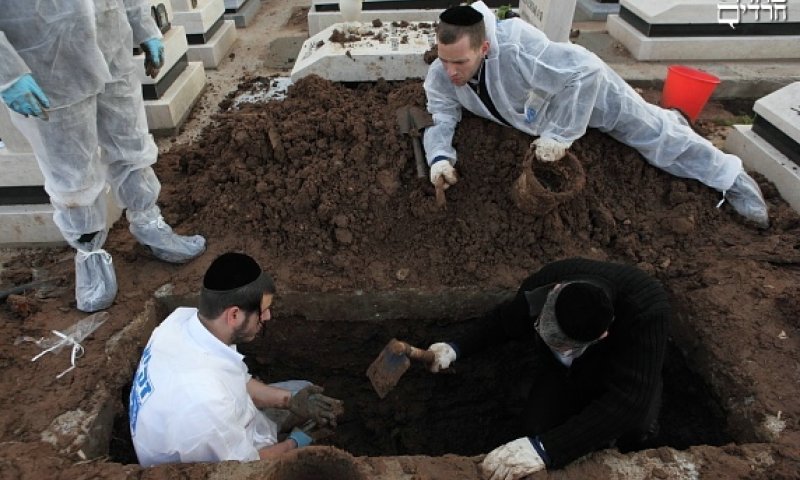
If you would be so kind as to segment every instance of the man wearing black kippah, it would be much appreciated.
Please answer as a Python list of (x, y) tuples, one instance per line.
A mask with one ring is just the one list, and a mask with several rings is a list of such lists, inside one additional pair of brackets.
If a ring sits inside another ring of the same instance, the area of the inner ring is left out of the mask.
[[(131, 435), (140, 464), (144, 466), (178, 462), (249, 461), (274, 457), (287, 451), (309, 445), (317, 427), (335, 427), (337, 417), (343, 410), (341, 401), (322, 395), (323, 389), (304, 380), (267, 385), (250, 376), (235, 345), (252, 341), (271, 318), (270, 308), (276, 290), (272, 278), (249, 256), (237, 253), (226, 253), (215, 259), (205, 274), (198, 308), (178, 308), (155, 329), (142, 355), (131, 389), (129, 415)], [(267, 410), (280, 410), (297, 423), (305, 422), (303, 428), (294, 428), (285, 440), (279, 441), (277, 423), (266, 415)]]
[(453, 7), (442, 12), (437, 30), (438, 58), (430, 65), (424, 84), (428, 109), (435, 123), (424, 132), (424, 144), (432, 183), (449, 187), (457, 182), (455, 167), (457, 155), (452, 143), (455, 128), (461, 117), (462, 107), (479, 116), (537, 137), (531, 145), (538, 160), (547, 162), (561, 159), (573, 142), (583, 136), (588, 128), (597, 128), (623, 143), (637, 149), (650, 164), (678, 177), (695, 179), (719, 191), (738, 213), (762, 227), (768, 227), (767, 207), (758, 185), (744, 170), (739, 157), (724, 153), (693, 131), (680, 114), (648, 103), (629, 85), (597, 56), (580, 46), (569, 43), (552, 42), (538, 29), (518, 18), (499, 21), (486, 5), (480, 1), (468, 6)]
[(428, 348), (436, 357), (430, 369), (435, 372), (446, 369), (457, 359), (505, 342), (516, 340), (532, 344), (535, 367), (531, 371), (532, 388), (524, 405), (520, 432), (508, 432), (509, 442), (494, 449), (481, 464), (485, 475), (492, 480), (516, 480), (546, 468), (559, 468), (590, 452), (615, 444), (636, 447), (657, 434), (662, 385), (662, 369), (666, 346), (670, 308), (666, 293), (660, 283), (635, 267), (585, 259), (569, 259), (549, 264), (525, 280), (514, 298), (491, 311), (450, 341), (435, 343)]

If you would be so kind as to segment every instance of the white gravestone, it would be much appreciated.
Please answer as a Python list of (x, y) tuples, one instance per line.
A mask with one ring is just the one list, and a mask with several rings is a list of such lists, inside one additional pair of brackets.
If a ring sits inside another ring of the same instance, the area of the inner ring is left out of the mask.
[(696, 60), (797, 59), (800, 55), (800, 0), (661, 0), (657, 2), (649, 0), (620, 0), (620, 14), (608, 16), (607, 24), (610, 35), (624, 45), (637, 60)]
[(174, 12), (173, 25), (181, 26), (185, 29), (188, 46), (187, 55), (188, 61), (201, 61), (206, 69), (216, 69), (232, 47), (237, 37), (235, 26), (235, 22), (224, 18), (225, 9), (224, 0), (194, 0), (192, 5), (186, 5), (186, 0), (171, 0)]
[(251, 22), (260, 9), (261, 5), (261, 0), (224, 0), (226, 10), (225, 15), (225, 19), (234, 21), (236, 28), (246, 28)]
[(226, 9), (231, 10), (237, 10), (244, 4), (246, 0), (224, 0), (224, 4)]
[(795, 82), (760, 99), (753, 105), (756, 116), (753, 125), (736, 125), (726, 139), (726, 149), (740, 157), (748, 168), (758, 171), (774, 183), (782, 196), (796, 211), (800, 212), (800, 82)]
[(519, 13), (521, 18), (534, 26), (543, 32), (550, 40), (558, 42), (568, 42), (576, 4), (576, 0), (520, 0), (519, 5)]
[(575, 21), (605, 21), (608, 15), (613, 14), (617, 14), (619, 11), (619, 4), (618, 0), (609, 0), (605, 1), (597, 0), (577, 0), (575, 15), (573, 19)]
[(197, 7), (201, 0), (171, 0), (171, 4), (174, 11), (189, 11)]
[[(443, 8), (424, 8), (424, 2), (407, 2), (395, 0), (362, 0), (361, 5), (361, 10), (356, 21), (368, 24), (377, 19), (385, 23), (405, 21), (410, 22), (436, 22)], [(307, 19), (308, 23), (309, 35), (313, 36), (325, 29), (335, 24), (344, 22), (338, 0), (312, 0)], [(389, 4), (391, 8), (386, 5), (380, 4)]]
[[(435, 33), (432, 22), (393, 22), (376, 27), (369, 23), (364, 23), (357, 34), (348, 32), (346, 23), (334, 24), (304, 42), (299, 53), (291, 74), (291, 78), (293, 82), (312, 73), (332, 81), (351, 82), (376, 81), (379, 77), (388, 80), (403, 80), (407, 78), (425, 78), (429, 66), (424, 61), (423, 56), (435, 43)], [(330, 40), (335, 31), (351, 40), (336, 42)]]
[(138, 65), (137, 70), (142, 87), (148, 126), (151, 132), (156, 135), (173, 135), (184, 122), (199, 98), (206, 84), (205, 71), (201, 62), (192, 62), (187, 59), (188, 46), (186, 32), (183, 26), (174, 23), (172, 4), (170, 0), (149, 0), (154, 9), (168, 12), (168, 17), (159, 19), (163, 30), (169, 24), (170, 28), (163, 33), (164, 55), (164, 63), (156, 77), (152, 78), (146, 75), (144, 67), (145, 57), (143, 53), (135, 56), (135, 61)]
[[(0, 246), (28, 246), (58, 244), (65, 243), (60, 231), (53, 221), (53, 208), (49, 202), (43, 198), (40, 203), (23, 203), (15, 204), (13, 198), (3, 199), (0, 205)], [(38, 166), (37, 161), (27, 140), (11, 122), (10, 115), (18, 115), (8, 110), (5, 104), (0, 103), (0, 137), (5, 145), (0, 150), (0, 195), (4, 196), (16, 187), (43, 187), (44, 178)], [(121, 211), (110, 194), (107, 194), (108, 217), (107, 224), (109, 229), (121, 215)]]

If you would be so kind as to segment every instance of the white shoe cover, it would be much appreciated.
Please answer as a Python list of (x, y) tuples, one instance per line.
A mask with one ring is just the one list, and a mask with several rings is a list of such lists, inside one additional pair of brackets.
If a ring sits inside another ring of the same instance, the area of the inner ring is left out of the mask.
[(130, 223), (130, 231), (141, 244), (148, 246), (156, 257), (163, 261), (180, 264), (185, 263), (197, 257), (205, 251), (206, 243), (205, 238), (199, 235), (184, 236), (174, 233), (172, 229), (164, 220), (157, 206), (152, 209), (144, 212), (134, 212), (128, 211), (127, 215)]
[(107, 231), (102, 231), (97, 233), (91, 241), (86, 243), (70, 242), (72, 246), (76, 248), (75, 263), (75, 292), (77, 307), (81, 311), (89, 313), (106, 309), (112, 305), (117, 293), (117, 282), (111, 256), (108, 252), (101, 248), (107, 238)]
[(732, 187), (725, 192), (725, 198), (738, 213), (747, 219), (755, 223), (762, 228), (767, 228), (769, 225), (769, 221), (767, 209), (762, 193), (758, 185), (753, 178), (743, 171), (737, 177)]

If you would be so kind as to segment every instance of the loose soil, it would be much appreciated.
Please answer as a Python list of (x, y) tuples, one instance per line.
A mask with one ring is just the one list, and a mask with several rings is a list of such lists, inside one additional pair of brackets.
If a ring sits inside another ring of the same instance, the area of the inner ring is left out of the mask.
[[(0, 273), (4, 286), (32, 280), (32, 268), (45, 269), (56, 288), (44, 292), (29, 291), (6, 304), (0, 312), (0, 478), (208, 478), (238, 467), (230, 464), (169, 466), (145, 470), (104, 459), (78, 463), (67, 445), (43, 441), (42, 434), (58, 416), (92, 401), (97, 385), (107, 383), (121, 392), (124, 386), (114, 377), (127, 360), (105, 355), (103, 346), (135, 317), (156, 289), (168, 283), (176, 295), (196, 291), (203, 273), (215, 256), (229, 250), (247, 251), (274, 274), (281, 292), (376, 292), (411, 289), (437, 293), (460, 288), (513, 289), (529, 274), (549, 261), (577, 256), (635, 264), (660, 279), (671, 294), (675, 310), (672, 335), (691, 368), (710, 385), (727, 417), (726, 431), (736, 442), (723, 447), (695, 446), (686, 453), (702, 461), (696, 473), (702, 478), (797, 478), (800, 467), (800, 321), (800, 218), (779, 196), (774, 186), (756, 175), (769, 205), (772, 226), (764, 231), (747, 224), (726, 205), (716, 210), (719, 194), (695, 181), (676, 178), (650, 166), (633, 150), (593, 130), (571, 148), (586, 172), (586, 184), (579, 192), (544, 215), (526, 214), (515, 207), (510, 194), (532, 138), (466, 113), (455, 134), (460, 181), (446, 192), (447, 209), (437, 209), (430, 183), (416, 179), (411, 139), (398, 133), (395, 112), (399, 106), (426, 104), (420, 81), (343, 86), (311, 76), (290, 88), (287, 100), (223, 111), (192, 141), (175, 143), (155, 167), (162, 183), (161, 203), (166, 220), (180, 233), (202, 233), (209, 241), (206, 255), (182, 267), (159, 263), (132, 239), (123, 220), (111, 231), (106, 247), (113, 256), (120, 288), (108, 322), (83, 343), (86, 350), (76, 369), (59, 380), (54, 377), (68, 366), (68, 354), (50, 355), (31, 363), (39, 347), (16, 339), (48, 336), (51, 329), (64, 329), (84, 316), (74, 310), (72, 253), (66, 249), (25, 252), (6, 264)], [(360, 457), (355, 460), (368, 478), (477, 479), (476, 457), (408, 457)], [(627, 459), (612, 451), (549, 474), (555, 478), (608, 478), (612, 467)], [(665, 447), (634, 456), (640, 466), (674, 455)], [(331, 342), (348, 346), (352, 333), (344, 329), (331, 335)], [(231, 478), (256, 478), (262, 467), (255, 463)], [(409, 397), (404, 406), (413, 411), (427, 408), (424, 398)], [(295, 336), (282, 336), (283, 349), (292, 348)], [(653, 476), (676, 478), (670, 470), (659, 469)], [(279, 297), (275, 322), (281, 322)], [(712, 124), (699, 125), (707, 135)]]

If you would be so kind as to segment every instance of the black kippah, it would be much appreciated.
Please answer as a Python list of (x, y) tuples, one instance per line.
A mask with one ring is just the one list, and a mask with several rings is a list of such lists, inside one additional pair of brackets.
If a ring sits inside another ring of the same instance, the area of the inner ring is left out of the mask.
[(244, 254), (231, 252), (223, 254), (216, 258), (209, 267), (205, 274), (203, 281), (203, 287), (208, 290), (217, 291), (226, 291), (236, 289), (251, 283), (258, 279), (262, 273), (261, 268), (255, 260), (249, 256)]
[(611, 301), (602, 289), (589, 283), (577, 281), (564, 286), (557, 296), (555, 307), (555, 312), (558, 323), (564, 334), (571, 339), (581, 342), (590, 342), (599, 338), (611, 325), (614, 313)]
[(483, 20), (483, 15), (472, 7), (467, 5), (459, 5), (461, 6), (452, 7), (442, 12), (439, 17), (441, 22), (458, 26), (471, 26), (476, 24)]

